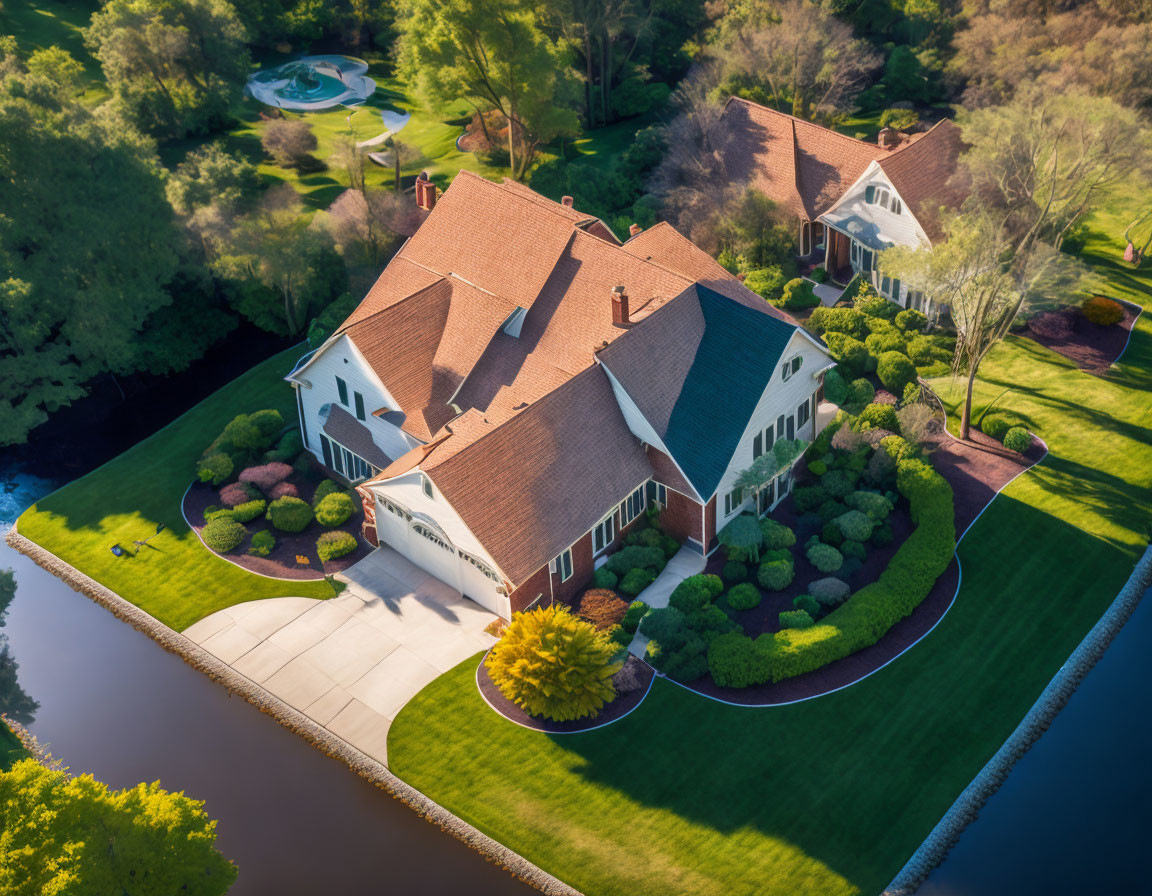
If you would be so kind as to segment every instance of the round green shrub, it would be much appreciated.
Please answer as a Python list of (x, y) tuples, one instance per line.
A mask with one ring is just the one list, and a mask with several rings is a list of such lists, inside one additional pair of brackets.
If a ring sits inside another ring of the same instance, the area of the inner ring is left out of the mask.
[(663, 644), (679, 643), (677, 641), (686, 627), (686, 618), (683, 612), (672, 606), (652, 609), (643, 616), (639, 626), (640, 631), (651, 640)]
[(357, 539), (349, 533), (344, 531), (330, 531), (322, 534), (316, 542), (317, 551), (321, 561), (325, 562), (351, 553), (357, 548)]
[(341, 485), (330, 479), (326, 479), (318, 484), (313, 495), (312, 502), (312, 506), (316, 507), (328, 496), (342, 491)]
[(790, 563), (794, 561), (791, 551), (784, 548), (774, 549), (763, 552), (760, 559), (762, 563), (769, 562), (781, 561)]
[(808, 591), (822, 606), (835, 607), (844, 602), (851, 592), (850, 586), (844, 580), (834, 577), (827, 577), (811, 582), (808, 587)]
[(830, 353), (838, 362), (852, 372), (858, 374), (866, 372), (868, 368), (870, 355), (866, 346), (863, 342), (845, 333), (827, 332), (824, 337)]
[(266, 507), (266, 502), (263, 498), (258, 498), (253, 500), (240, 504), (232, 508), (232, 516), (238, 523), (245, 523), (255, 519), (265, 513)]
[(821, 485), (830, 497), (837, 498), (844, 498), (853, 491), (853, 485), (850, 475), (843, 470), (831, 470), (821, 480)]
[(232, 551), (242, 543), (247, 535), (244, 526), (229, 516), (221, 516), (210, 520), (201, 532), (201, 536), (208, 547), (218, 553), (226, 553)]
[(751, 583), (745, 583), (734, 586), (727, 592), (726, 599), (729, 606), (735, 610), (746, 610), (754, 608), (760, 604), (762, 598), (759, 589)]
[(624, 630), (631, 635), (635, 633), (641, 621), (649, 609), (648, 604), (642, 601), (636, 600), (631, 602), (620, 623)]
[(784, 285), (782, 295), (782, 303), (784, 308), (796, 310), (815, 307), (820, 304), (820, 300), (814, 293), (813, 284), (803, 278), (794, 278)]
[(842, 333), (862, 338), (866, 332), (866, 316), (855, 308), (841, 307), (816, 307), (808, 319), (808, 325), (818, 334)]
[(813, 512), (828, 499), (829, 495), (821, 485), (813, 485), (809, 486), (798, 486), (793, 489), (793, 501), (796, 509), (800, 514)]
[(268, 556), (275, 547), (276, 540), (273, 534), (268, 530), (260, 530), (253, 535), (251, 541), (248, 553), (257, 556)]
[(856, 429), (860, 431), (875, 429), (885, 430), (894, 433), (899, 433), (899, 422), (894, 405), (884, 403), (874, 402), (865, 407), (856, 418)]
[(618, 582), (618, 576), (605, 566), (602, 566), (594, 571), (592, 579), (595, 588), (604, 589), (614, 589)]
[(877, 359), (877, 365), (882, 355), (891, 352), (904, 353), (906, 346), (904, 338), (892, 325), (888, 324), (890, 331), (874, 333), (865, 338), (865, 345), (871, 355)]
[(898, 463), (911, 456), (916, 450), (914, 446), (901, 436), (894, 434), (885, 437), (880, 441), (880, 446), (892, 459)]
[(863, 378), (859, 378), (852, 381), (849, 387), (849, 391), (847, 404), (853, 407), (864, 406), (871, 402), (875, 396), (875, 389), (869, 380)]
[(918, 365), (928, 364), (936, 360), (944, 360), (938, 356), (938, 351), (932, 340), (928, 336), (918, 335), (911, 338), (907, 345), (906, 353), (913, 362)]
[(355, 509), (355, 505), (351, 497), (344, 491), (330, 493), (314, 506), (315, 518), (324, 528), (334, 528), (343, 524), (351, 517)]
[(805, 594), (794, 597), (793, 604), (794, 607), (805, 612), (814, 619), (819, 615), (820, 609), (820, 605), (818, 601), (810, 595)]
[(662, 541), (664, 534), (658, 529), (651, 526), (646, 526), (648, 527), (636, 529), (628, 534), (625, 539), (625, 544), (629, 546), (636, 545), (647, 547), (652, 547), (663, 548)]
[(1002, 412), (992, 412), (984, 415), (980, 422), (980, 428), (984, 433), (992, 438), (1002, 442), (1005, 436), (1010, 429), (1023, 426), (1022, 421), (1010, 414)]
[(269, 506), (266, 516), (275, 528), (285, 532), (296, 533), (303, 531), (311, 523), (313, 516), (312, 508), (303, 499), (285, 496), (274, 500)]
[(799, 609), (790, 611), (784, 611), (779, 614), (779, 624), (782, 629), (805, 629), (810, 628), (815, 624), (815, 620), (804, 610)]
[(870, 317), (876, 317), (891, 321), (900, 310), (899, 306), (868, 289), (859, 294), (854, 303), (855, 308)]
[(766, 652), (748, 636), (738, 632), (719, 635), (708, 646), (708, 668), (715, 683), (722, 687), (746, 687), (766, 682), (771, 674)]
[(775, 301), (780, 299), (784, 289), (785, 281), (783, 272), (779, 266), (769, 266), (769, 267), (753, 270), (747, 273), (743, 282), (747, 288), (769, 301)]
[(818, 542), (807, 549), (806, 556), (810, 563), (818, 570), (823, 573), (832, 573), (838, 571), (843, 564), (843, 555), (834, 547)]
[(791, 528), (775, 520), (766, 519), (761, 522), (761, 529), (763, 536), (763, 546), (766, 551), (779, 550), (792, 547), (796, 542), (796, 536)]
[(730, 583), (746, 582), (748, 578), (748, 568), (746, 564), (742, 562), (732, 561), (727, 561), (722, 568), (721, 576), (724, 581)]
[(903, 331), (907, 332), (914, 331), (921, 331), (927, 324), (927, 316), (922, 312), (915, 309), (905, 309), (897, 313), (894, 320), (897, 327)]
[(858, 510), (852, 510), (835, 519), (836, 524), (847, 540), (862, 542), (869, 538), (875, 525), (875, 521), (866, 514)]
[(825, 372), (823, 381), (825, 398), (830, 402), (837, 405), (842, 405), (846, 400), (848, 393), (848, 384), (837, 368)]
[(1010, 429), (1005, 433), (1003, 441), (1004, 446), (1009, 450), (1020, 453), (1024, 453), (1031, 447), (1031, 436), (1027, 430), (1022, 427), (1017, 426)]
[(1117, 302), (1102, 296), (1094, 296), (1085, 300), (1081, 306), (1081, 312), (1086, 319), (1093, 323), (1103, 326), (1113, 326), (1124, 319), (1124, 311), (1122, 306)]
[(821, 531), (820, 540), (834, 547), (837, 547), (844, 542), (844, 536), (834, 519), (825, 523)]
[(850, 507), (866, 514), (876, 522), (881, 522), (889, 516), (893, 509), (892, 503), (883, 495), (876, 492), (864, 491), (856, 491), (847, 497), (846, 504)]
[(683, 682), (690, 682), (700, 678), (707, 674), (708, 670), (707, 653), (707, 641), (694, 633), (686, 639), (684, 645), (666, 657), (661, 670), (669, 677), (675, 680)]
[(284, 427), (284, 421), (280, 411), (273, 409), (264, 409), (248, 414), (248, 421), (257, 428), (262, 438), (269, 444)]
[(634, 545), (622, 548), (609, 556), (606, 566), (618, 576), (623, 577), (631, 570), (635, 568), (651, 569), (654, 573), (662, 569), (666, 561), (664, 550), (659, 548)]
[(861, 541), (855, 540), (845, 540), (839, 549), (846, 559), (855, 559), (863, 562), (867, 557), (867, 549)]
[(233, 460), (226, 454), (219, 452), (215, 452), (204, 457), (199, 460), (196, 467), (196, 473), (199, 481), (218, 486), (225, 482), (232, 474), (234, 467)]
[(823, 504), (817, 509), (817, 514), (823, 523), (831, 522), (849, 510), (846, 505), (839, 501), (833, 500), (829, 500)]
[(807, 468), (812, 475), (819, 477), (824, 475), (828, 470), (827, 464), (823, 459), (818, 459), (808, 463)]
[(791, 561), (774, 560), (761, 564), (757, 574), (757, 581), (761, 587), (768, 590), (777, 591), (787, 588), (794, 579), (794, 565)]
[(621, 648), (628, 648), (632, 639), (632, 634), (627, 632), (619, 623), (610, 627), (607, 632), (609, 639), (616, 645)]
[(660, 546), (664, 553), (666, 559), (671, 559), (680, 550), (681, 544), (671, 535), (663, 534)]
[(906, 386), (916, 381), (917, 375), (916, 369), (910, 358), (898, 350), (889, 350), (881, 354), (878, 361), (877, 374), (884, 387), (897, 397), (903, 396)]
[(634, 568), (625, 574), (619, 582), (617, 587), (620, 592), (633, 597), (639, 594), (654, 581), (655, 575), (650, 569), (642, 568)]

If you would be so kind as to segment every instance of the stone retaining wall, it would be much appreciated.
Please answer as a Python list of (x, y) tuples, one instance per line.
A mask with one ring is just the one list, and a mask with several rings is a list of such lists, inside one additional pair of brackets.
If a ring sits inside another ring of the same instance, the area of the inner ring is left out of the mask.
[(154, 640), (167, 650), (178, 655), (191, 666), (245, 699), (328, 755), (344, 762), (355, 772), (478, 852), (488, 861), (500, 866), (519, 879), (550, 896), (582, 896), (579, 892), (457, 817), (391, 773), (388, 768), (272, 695), (188, 639), (30, 540), (20, 535), (14, 525), (5, 538), (9, 546), (32, 559), (39, 565)]
[(968, 824), (975, 819), (985, 802), (1002, 784), (1015, 764), (1042, 735), (1133, 613), (1143, 595), (1152, 585), (1152, 545), (1137, 564), (1130, 578), (1112, 604), (1052, 679), (1033, 706), (1008, 739), (964, 791), (884, 891), (882, 896), (912, 896), (930, 873), (942, 861)]

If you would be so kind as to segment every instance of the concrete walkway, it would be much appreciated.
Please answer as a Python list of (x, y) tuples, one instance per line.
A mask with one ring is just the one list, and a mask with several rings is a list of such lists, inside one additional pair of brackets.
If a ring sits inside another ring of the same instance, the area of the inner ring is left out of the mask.
[(814, 282), (813, 291), (823, 306), (830, 307), (836, 304), (840, 300), (845, 288), (829, 283), (819, 284)]
[[(706, 564), (706, 558), (685, 544), (671, 559), (654, 582), (638, 595), (637, 599), (645, 602), (651, 608), (662, 608), (667, 606), (672, 592), (684, 579), (703, 571)], [(649, 639), (638, 631), (629, 646), (629, 652), (643, 660)]]
[(349, 585), (339, 597), (324, 601), (298, 597), (275, 598), (244, 603), (214, 613), (185, 630), (183, 634), (246, 677), (372, 757), (386, 763), (387, 730), (400, 709), (427, 684), (468, 657), (491, 646), (496, 639), (482, 630), (497, 617), (389, 549), (379, 549), (338, 577)]

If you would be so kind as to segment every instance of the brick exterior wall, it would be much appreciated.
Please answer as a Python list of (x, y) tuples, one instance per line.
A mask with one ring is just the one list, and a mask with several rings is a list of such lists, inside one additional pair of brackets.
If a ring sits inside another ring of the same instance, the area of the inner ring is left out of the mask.
[(684, 541), (691, 538), (703, 544), (701, 505), (676, 491), (667, 490), (667, 505), (661, 513), (660, 522), (664, 529), (679, 540)]
[(549, 585), (549, 573), (546, 565), (517, 588), (510, 593), (510, 608), (512, 613), (520, 612), (527, 608), (538, 596), (543, 595), (538, 605), (548, 606), (551, 602), (551, 595)]
[(716, 496), (713, 496), (705, 507), (704, 521), (705, 531), (705, 537), (704, 541), (706, 553), (710, 553), (718, 544), (716, 536), (716, 523), (717, 517), (716, 513), (717, 501)]

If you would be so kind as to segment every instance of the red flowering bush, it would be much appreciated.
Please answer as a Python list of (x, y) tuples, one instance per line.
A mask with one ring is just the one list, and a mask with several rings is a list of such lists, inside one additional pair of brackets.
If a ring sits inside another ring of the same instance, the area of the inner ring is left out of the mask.
[(274, 462), (263, 465), (250, 467), (243, 470), (239, 476), (239, 481), (253, 484), (263, 492), (268, 493), (277, 485), (287, 478), (292, 472), (292, 467), (286, 463), (278, 462)]
[(272, 500), (287, 496), (292, 497), (299, 497), (298, 490), (295, 485), (287, 481), (283, 481), (274, 486), (269, 493), (269, 498)]
[(228, 508), (233, 508), (239, 505), (247, 503), (262, 496), (256, 488), (247, 482), (234, 482), (221, 489), (220, 494), (221, 503)]
[(1031, 332), (1042, 337), (1057, 340), (1066, 339), (1071, 333), (1071, 323), (1065, 315), (1058, 312), (1044, 312), (1028, 320), (1028, 327)]

